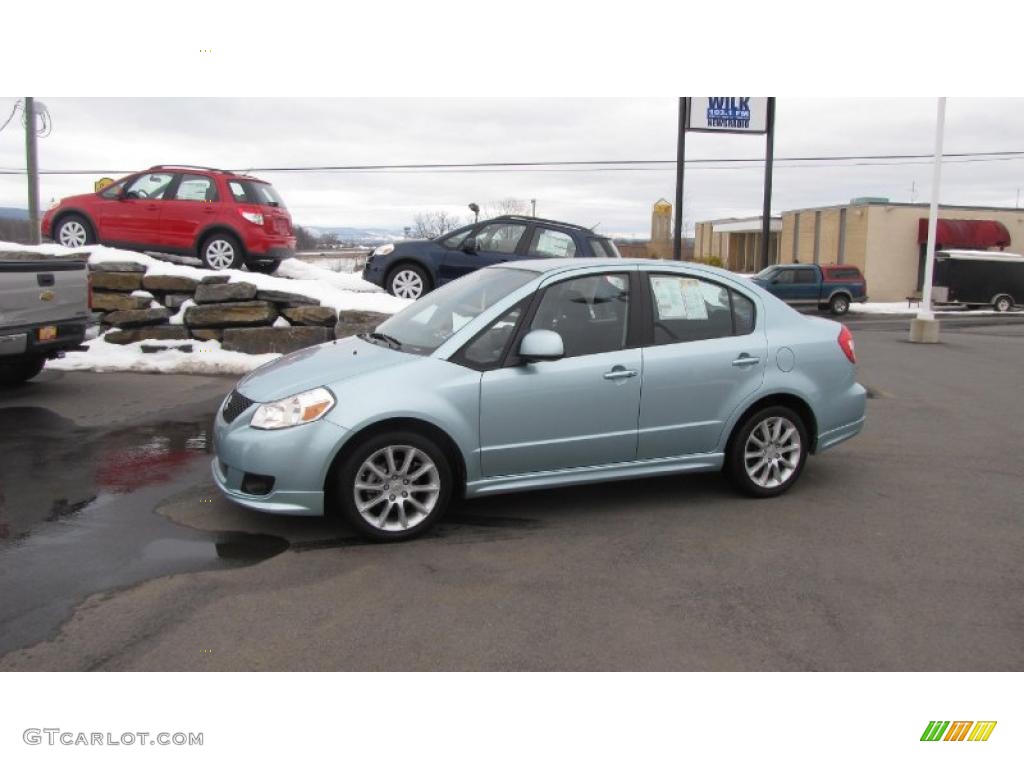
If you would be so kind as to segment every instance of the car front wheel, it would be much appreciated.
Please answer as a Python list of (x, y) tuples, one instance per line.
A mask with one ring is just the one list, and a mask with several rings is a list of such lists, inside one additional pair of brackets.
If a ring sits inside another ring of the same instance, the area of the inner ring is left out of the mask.
[(343, 517), (365, 538), (376, 541), (400, 541), (416, 537), (430, 529), (445, 512), (452, 494), (453, 474), (447, 456), (433, 441), (415, 432), (396, 431), (377, 435), (360, 444), (348, 457), (337, 476), (336, 494)]
[(1013, 298), (1007, 295), (1002, 295), (997, 297), (993, 303), (994, 311), (1001, 312), (1007, 312), (1013, 309), (1014, 305), (1014, 301)]
[(731, 442), (727, 459), (727, 468), (733, 481), (742, 492), (755, 497), (771, 497), (784, 493), (795, 483), (803, 468), (808, 452), (809, 440), (803, 420), (792, 409), (782, 406), (772, 406), (752, 414), (739, 428)]
[(88, 223), (83, 217), (75, 215), (69, 215), (60, 220), (56, 230), (55, 241), (64, 247), (75, 248), (94, 243), (95, 239)]
[(429, 291), (430, 280), (427, 274), (421, 267), (412, 264), (399, 266), (389, 276), (387, 289), (393, 296), (416, 300)]

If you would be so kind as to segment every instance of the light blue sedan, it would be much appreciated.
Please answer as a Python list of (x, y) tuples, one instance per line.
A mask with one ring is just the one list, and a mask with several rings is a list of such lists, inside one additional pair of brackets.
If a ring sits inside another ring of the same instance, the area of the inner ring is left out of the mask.
[(546, 259), (485, 268), (432, 292), (381, 324), (374, 332), (305, 349), (265, 365), (242, 379), (216, 414), (214, 480), (227, 497), (254, 510), (291, 515), (338, 513), (367, 538), (398, 541), (423, 533), (443, 515), (453, 496), (473, 497), (522, 490), (725, 468), (741, 492), (760, 497), (780, 495), (796, 483), (808, 456), (860, 433), (865, 420), (865, 390), (855, 380), (853, 336), (839, 323), (800, 314), (749, 281), (728, 272), (691, 263), (639, 260)]

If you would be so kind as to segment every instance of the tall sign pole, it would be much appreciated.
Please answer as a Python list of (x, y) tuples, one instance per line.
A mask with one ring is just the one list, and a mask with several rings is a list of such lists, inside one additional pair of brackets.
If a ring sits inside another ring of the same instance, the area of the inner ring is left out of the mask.
[(775, 104), (775, 97), (768, 97), (767, 103), (766, 130), (766, 146), (762, 230), (760, 260), (760, 270), (769, 267), (770, 255), (770, 227), (774, 142)]
[(940, 97), (937, 104), (936, 129), (931, 198), (929, 212), (928, 232), (922, 292), (922, 298), (917, 316), (911, 323), (910, 341), (935, 344), (938, 340), (938, 322), (934, 317), (931, 304), (939, 198), (940, 194), (946, 98)]
[(41, 241), (39, 214), (38, 175), (37, 158), (37, 126), (35, 104), (34, 97), (24, 97), (24, 111), (26, 130), (26, 164), (28, 179), (28, 201), (30, 230), (29, 235), (29, 244), (38, 245)]
[(683, 199), (685, 162), (685, 138), (687, 130), (689, 106), (689, 98), (680, 96), (679, 101), (676, 180), (674, 217), (673, 238), (673, 259), (679, 262), (682, 258)]

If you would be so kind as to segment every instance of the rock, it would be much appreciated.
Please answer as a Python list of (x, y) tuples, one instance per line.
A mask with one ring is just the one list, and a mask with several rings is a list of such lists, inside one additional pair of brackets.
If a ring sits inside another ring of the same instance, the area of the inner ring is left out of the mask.
[(162, 303), (170, 309), (179, 309), (184, 302), (192, 298), (192, 295), (188, 294), (169, 293), (165, 295)]
[(195, 301), (199, 304), (207, 304), (236, 301), (248, 301), (256, 298), (257, 290), (255, 285), (243, 282), (212, 284), (200, 284), (195, 291)]
[(201, 280), (201, 284), (223, 284), (229, 282), (230, 278), (230, 275), (215, 274), (204, 276)]
[(277, 311), (272, 303), (261, 301), (246, 301), (218, 304), (204, 304), (187, 307), (184, 319), (186, 325), (199, 328), (223, 328), (235, 326), (249, 326), (270, 325), (277, 318)]
[(189, 331), (192, 337), (193, 338), (200, 341), (208, 341), (212, 340), (221, 341), (223, 333), (222, 329), (207, 328), (190, 328)]
[(89, 270), (96, 272), (118, 272), (145, 273), (147, 267), (136, 262), (124, 261), (126, 262), (111, 262), (89, 263)]
[(96, 289), (129, 292), (140, 289), (143, 282), (143, 276), (140, 272), (96, 271), (91, 274), (92, 287)]
[(191, 353), (193, 350), (193, 344), (169, 345), (163, 345), (141, 344), (140, 347), (142, 353), (155, 353), (170, 350), (177, 350), (182, 352)]
[(124, 310), (111, 312), (104, 316), (103, 322), (110, 325), (125, 328), (148, 325), (166, 324), (171, 315), (170, 310), (161, 307), (159, 308)]
[(388, 319), (389, 315), (374, 312), (349, 310), (339, 312), (338, 322), (335, 326), (335, 337), (339, 339), (373, 331), (379, 324)]
[(309, 306), (289, 307), (282, 307), (281, 313), (287, 320), (294, 324), (308, 326), (334, 326), (337, 321), (337, 314), (333, 308), (320, 306)]
[(148, 298), (128, 295), (118, 292), (95, 291), (92, 295), (92, 310), (100, 311), (131, 310), (149, 308), (151, 300)]
[(259, 290), (256, 297), (258, 300), (269, 301), (279, 305), (291, 307), (304, 306), (318, 306), (320, 301), (303, 295), (274, 290)]
[(193, 293), (199, 284), (197, 280), (187, 277), (167, 275), (146, 275), (142, 281), (142, 286), (148, 290), (170, 293)]
[(228, 328), (223, 333), (223, 349), (253, 354), (276, 352), (287, 353), (332, 340), (331, 329), (315, 326), (298, 326), (286, 328), (260, 328), (244, 329)]
[(143, 327), (126, 330), (109, 331), (103, 337), (108, 343), (117, 344), (126, 344), (143, 340), (185, 340), (189, 338), (187, 330), (181, 326), (163, 325), (165, 326)]

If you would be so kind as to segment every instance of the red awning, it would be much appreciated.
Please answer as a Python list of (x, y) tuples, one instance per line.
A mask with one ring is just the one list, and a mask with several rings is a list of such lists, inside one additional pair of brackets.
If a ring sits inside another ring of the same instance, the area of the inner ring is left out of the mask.
[[(1010, 245), (1010, 234), (1002, 223), (992, 220), (956, 220), (939, 218), (937, 222), (936, 242), (938, 248), (958, 248), (983, 250), (993, 247), (1003, 248)], [(918, 243), (923, 244), (927, 243), (928, 219), (922, 217), (919, 221)]]

